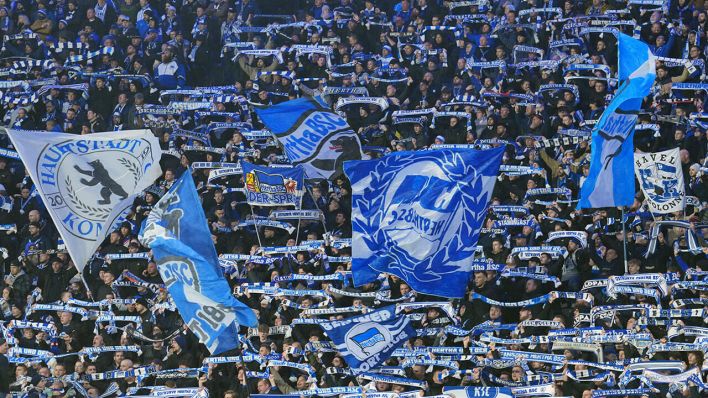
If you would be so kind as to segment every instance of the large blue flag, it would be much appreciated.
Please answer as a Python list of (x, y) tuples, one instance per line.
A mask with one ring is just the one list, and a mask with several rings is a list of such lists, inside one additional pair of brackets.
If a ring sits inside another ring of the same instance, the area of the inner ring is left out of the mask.
[(403, 345), (408, 338), (415, 337), (415, 331), (411, 325), (409, 319), (404, 315), (397, 316), (395, 304), (370, 313), (342, 320), (320, 323), (324, 331), (344, 357), (351, 370), (356, 374), (367, 371), (375, 367), (390, 357), (394, 350)]
[(587, 178), (581, 188), (579, 208), (594, 208), (628, 206), (632, 204), (634, 199), (633, 137), (638, 114), (643, 98), (648, 95), (656, 77), (654, 57), (646, 44), (627, 35), (618, 34), (619, 80), (621, 84), (614, 97), (603, 113), (592, 134), (590, 170)]
[(301, 166), (296, 166), (292, 168), (276, 168), (256, 165), (246, 162), (241, 162), (245, 183), (246, 199), (249, 204), (260, 206), (278, 206), (293, 205), (300, 208), (303, 193), (304, 177), (304, 172)]
[(189, 172), (185, 172), (153, 208), (140, 235), (140, 241), (152, 249), (160, 274), (184, 321), (211, 353), (216, 354), (238, 347), (238, 325), (253, 327), (257, 326), (257, 319), (253, 310), (240, 302), (231, 294), (231, 290), (219, 266), (218, 258), (193, 180)]
[(344, 161), (362, 159), (361, 145), (357, 134), (353, 131), (344, 118), (332, 111), (320, 97), (310, 98), (305, 97), (265, 108), (256, 108), (256, 112), (261, 120), (273, 133), (283, 145), (285, 153), (293, 164), (302, 164), (309, 178), (318, 178), (333, 179), (342, 173), (342, 166)]
[(446, 297), (464, 297), (479, 234), (495, 183), (504, 149), (495, 148), (483, 151), (464, 149), (445, 149), (415, 152), (397, 152), (376, 160), (354, 161), (345, 163), (345, 171), (352, 184), (352, 205), (353, 253), (352, 266), (354, 283), (357, 287), (375, 280), (379, 273), (386, 272), (402, 277), (415, 291)]

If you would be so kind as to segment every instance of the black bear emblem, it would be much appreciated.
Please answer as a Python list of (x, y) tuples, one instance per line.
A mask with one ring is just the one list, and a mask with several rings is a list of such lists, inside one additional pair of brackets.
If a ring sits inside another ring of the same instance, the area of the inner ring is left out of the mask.
[(315, 167), (324, 170), (333, 170), (336, 172), (332, 177), (333, 179), (342, 173), (343, 163), (348, 160), (361, 160), (361, 151), (360, 146), (356, 138), (351, 136), (343, 135), (329, 142), (331, 150), (340, 154), (336, 159), (315, 159), (310, 163)]
[(111, 203), (111, 194), (117, 195), (121, 200), (127, 198), (128, 194), (116, 181), (112, 179), (107, 170), (105, 169), (100, 160), (95, 160), (88, 163), (94, 170), (83, 170), (77, 165), (74, 166), (75, 170), (82, 174), (92, 177), (91, 181), (81, 178), (80, 183), (86, 186), (94, 186), (98, 184), (102, 186), (100, 193), (102, 198), (96, 202), (101, 205), (106, 205)]
[(180, 235), (180, 222), (184, 214), (183, 210), (179, 208), (175, 208), (169, 211), (166, 209), (172, 205), (177, 204), (180, 200), (179, 196), (172, 194), (169, 197), (165, 196), (162, 200), (158, 202), (157, 206), (161, 213), (161, 220), (166, 230), (170, 232), (179, 239)]

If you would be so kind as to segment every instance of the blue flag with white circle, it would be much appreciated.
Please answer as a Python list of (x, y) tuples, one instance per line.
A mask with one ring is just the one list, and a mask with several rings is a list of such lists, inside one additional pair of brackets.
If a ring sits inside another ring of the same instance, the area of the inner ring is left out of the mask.
[(504, 149), (500, 147), (482, 151), (466, 149), (446, 149), (412, 152), (398, 152), (376, 160), (350, 161), (343, 165), (352, 185), (352, 266), (354, 283), (357, 287), (375, 280), (380, 273), (389, 273), (399, 276), (418, 292), (446, 297), (463, 297), (471, 270), (479, 234), (494, 187)]
[(415, 331), (406, 316), (396, 314), (396, 306), (392, 305), (366, 314), (342, 320), (320, 323), (327, 336), (332, 340), (336, 347), (344, 357), (351, 370), (356, 374), (362, 373), (374, 368), (390, 357), (394, 350), (403, 345), (408, 338), (415, 337)]

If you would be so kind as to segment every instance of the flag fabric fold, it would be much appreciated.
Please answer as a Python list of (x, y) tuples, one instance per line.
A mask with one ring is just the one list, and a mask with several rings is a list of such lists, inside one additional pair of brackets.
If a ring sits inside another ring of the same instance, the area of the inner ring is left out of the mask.
[(239, 325), (254, 327), (258, 324), (254, 311), (235, 298), (219, 266), (219, 261), (191, 174), (186, 171), (155, 206), (149, 215), (139, 238), (143, 244), (150, 247), (153, 252), (160, 274), (184, 321), (211, 353), (216, 354), (238, 347), (238, 331)]

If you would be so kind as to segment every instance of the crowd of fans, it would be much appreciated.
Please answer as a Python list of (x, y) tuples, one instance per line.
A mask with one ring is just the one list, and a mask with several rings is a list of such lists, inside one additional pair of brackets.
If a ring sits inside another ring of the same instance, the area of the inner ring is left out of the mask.
[[(369, 392), (425, 391), (425, 395), (441, 394), (443, 386), (533, 386), (542, 374), (555, 385), (554, 395), (589, 398), (594, 391), (647, 387), (653, 383), (628, 367), (632, 362), (671, 361), (681, 373), (696, 368), (699, 378), (674, 384), (659, 381), (638, 396), (704, 397), (706, 334), (671, 333), (684, 327), (706, 326), (708, 261), (703, 237), (708, 223), (706, 169), (706, 107), (705, 62), (707, 17), (702, 0), (638, 1), (602, 0), (502, 0), (457, 2), (433, 0), (178, 0), (0, 0), (2, 121), (7, 128), (79, 134), (149, 128), (161, 139), (163, 176), (137, 200), (128, 222), (110, 234), (82, 275), (78, 274), (21, 162), (11, 156), (0, 157), (0, 245), (4, 253), (4, 278), (0, 302), (4, 342), (0, 348), (0, 392), (20, 397), (146, 395), (157, 386), (201, 389), (216, 397), (239, 398), (254, 394), (306, 394), (312, 388), (362, 386)], [(377, 283), (355, 288), (349, 282), (351, 188), (343, 174), (331, 182), (309, 180), (301, 208), (322, 211), (322, 220), (291, 221), (295, 231), (239, 225), (253, 215), (268, 215), (271, 210), (245, 204), (240, 177), (210, 178), (216, 162), (287, 163), (276, 140), (265, 131), (252, 108), (321, 94), (360, 136), (363, 151), (374, 158), (398, 150), (421, 150), (444, 143), (507, 147), (492, 206), (524, 206), (525, 211), (492, 207), (479, 240), (480, 257), (504, 268), (474, 271), (467, 298), (451, 301), (451, 306), (406, 310), (422, 333), (405, 347), (462, 347), (459, 355), (486, 346), (489, 353), (466, 357), (420, 349), (417, 356), (388, 358), (384, 374), (402, 381), (348, 375), (346, 361), (333, 349), (319, 326), (297, 321), (310, 318), (344, 318), (389, 304), (448, 301), (415, 293), (399, 278), (383, 275)], [(243, 346), (228, 354), (246, 362), (209, 363), (209, 353), (184, 324), (169, 299), (156, 266), (136, 237), (143, 220), (166, 190), (186, 171), (194, 175), (218, 254), (252, 254), (254, 261), (225, 261), (221, 264), (234, 293), (257, 312), (258, 330), (243, 330)], [(644, 101), (634, 141), (637, 151), (652, 152), (679, 147), (688, 201), (684, 212), (667, 215), (649, 214), (638, 186), (635, 204), (627, 209), (574, 210), (578, 194), (589, 169), (589, 133), (618, 86), (616, 32), (624, 32), (646, 42), (659, 58), (655, 88)], [(661, 275), (670, 288), (643, 283), (655, 296), (635, 292), (612, 294), (594, 280), (639, 273)], [(501, 349), (565, 355), (562, 365), (534, 361), (498, 361)], [(536, 298), (552, 291), (590, 293), (575, 301), (553, 295), (549, 301), (516, 307), (492, 304), (471, 296), (475, 294), (506, 304)], [(548, 240), (551, 231), (586, 231), (587, 239)], [(276, 281), (278, 288), (320, 290), (316, 295), (265, 291), (262, 284)], [(591, 328), (626, 331), (623, 339), (596, 340)], [(695, 343), (687, 349), (646, 350), (649, 345), (677, 342)], [(647, 311), (644, 307), (694, 310), (694, 316)], [(261, 251), (263, 247), (301, 246), (299, 251), (282, 253)], [(595, 317), (599, 306), (636, 305)], [(42, 310), (41, 305), (63, 303), (73, 311)], [(301, 364), (301, 368), (267, 364), (275, 359)], [(1, 136), (0, 147), (12, 150), (7, 136)], [(111, 313), (106, 321), (87, 311)], [(120, 351), (89, 348), (131, 346)], [(535, 252), (527, 246), (555, 246)], [(319, 281), (293, 275), (322, 276)], [(319, 315), (311, 309), (332, 309)]]

